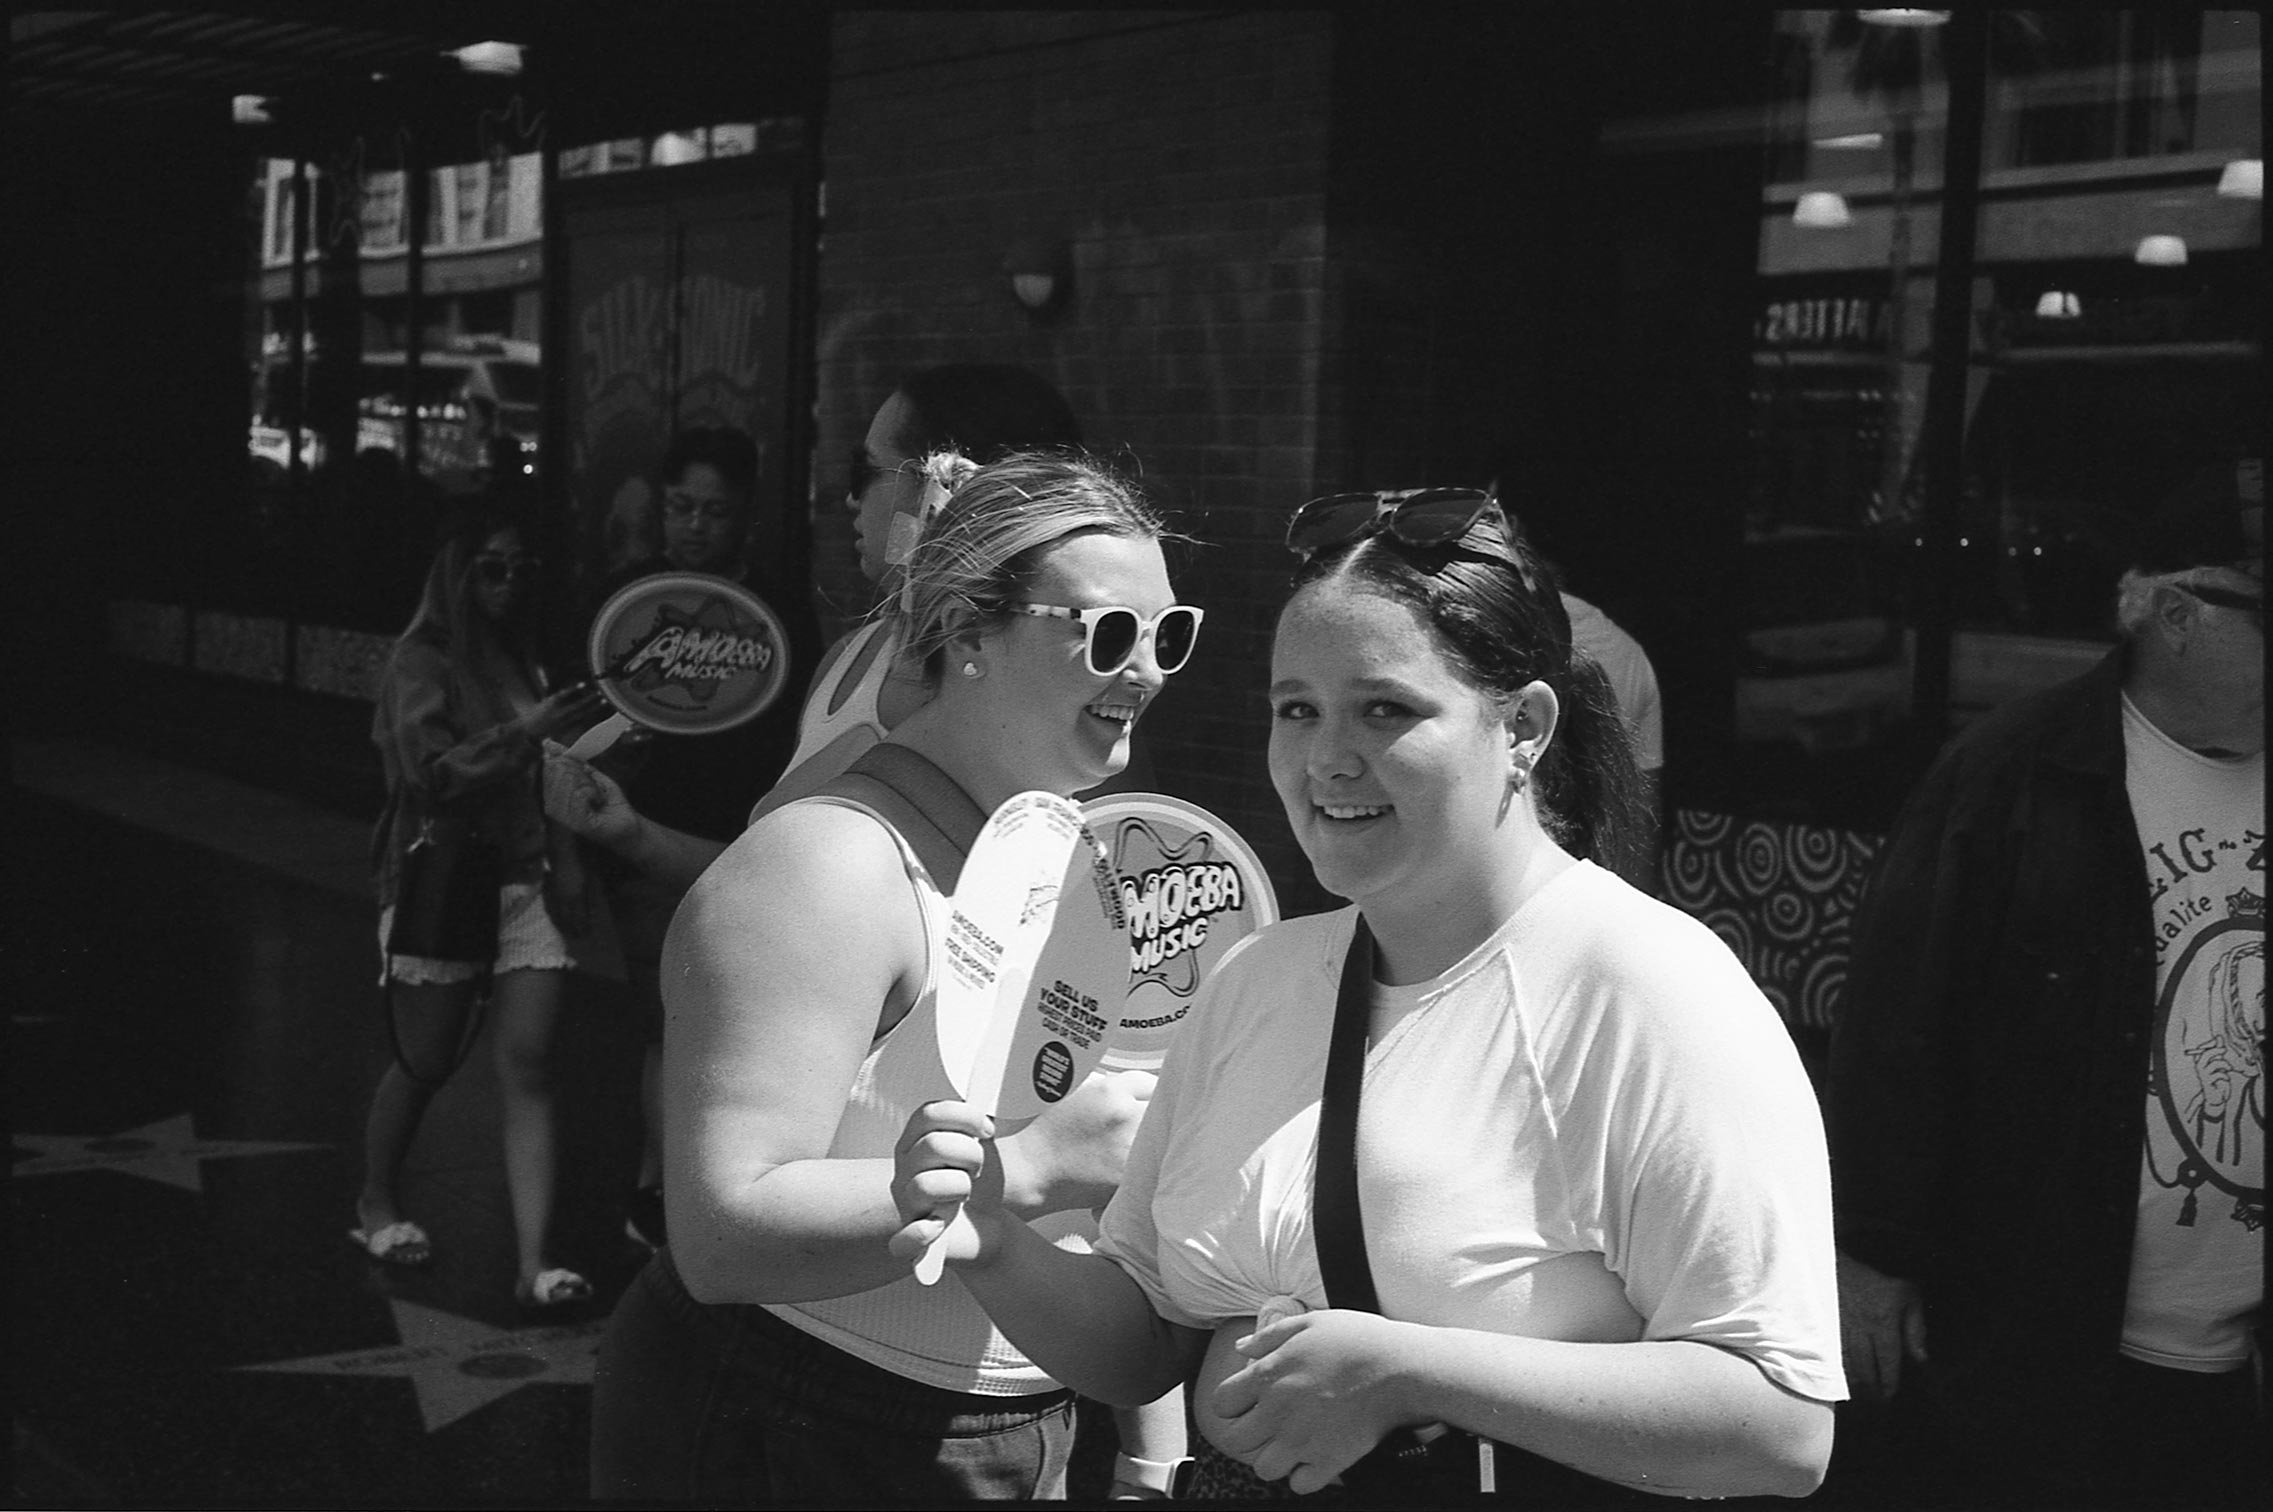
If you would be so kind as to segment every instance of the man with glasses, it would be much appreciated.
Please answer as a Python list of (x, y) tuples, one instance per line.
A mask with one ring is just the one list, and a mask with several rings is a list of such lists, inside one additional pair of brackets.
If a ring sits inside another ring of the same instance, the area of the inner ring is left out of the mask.
[(764, 599), (789, 631), (790, 674), (781, 694), (764, 715), (727, 731), (705, 736), (633, 736), (623, 756), (601, 762), (642, 812), (680, 829), (724, 840), (739, 834), (750, 805), (769, 788), (796, 747), (798, 713), (823, 642), (806, 586), (789, 564), (754, 559), (749, 547), (760, 461), (753, 441), (738, 430), (698, 426), (676, 434), (653, 475), (661, 554), (626, 565), (603, 582), (595, 606), (632, 581), (661, 572), (702, 572), (738, 581)]
[(2147, 519), (2118, 588), (2119, 646), (2091, 673), (1999, 708), (1951, 743), (1898, 820), (1855, 926), (1855, 955), (1833, 1044), (1827, 1103), (1835, 1175), (1846, 1364), (1857, 1399), (1885, 1401), (1886, 1465), (1928, 1466), (1949, 1479), (1922, 1492), (1971, 1504), (2267, 1506), (2261, 1388), (2265, 1196), (2263, 463), (2254, 458), (2199, 473)]
[[(806, 586), (781, 564), (750, 560), (748, 548), (759, 468), (756, 445), (738, 430), (691, 427), (676, 434), (653, 475), (661, 553), (620, 569), (604, 583), (600, 601), (632, 581), (661, 572), (703, 572), (741, 582), (771, 606), (789, 633), (790, 669), (781, 693), (764, 713), (738, 726), (700, 737), (635, 732), (596, 761), (640, 812), (675, 830), (722, 843), (739, 834), (752, 803), (774, 784), (796, 747), (799, 712), (823, 643)], [(627, 1232), (652, 1249), (664, 1240), (656, 1127), (652, 1109), (653, 1063), (660, 1043), (661, 1011), (656, 972), (663, 936), (685, 888), (685, 880), (637, 867), (610, 850), (586, 848), (608, 891), (631, 987), (650, 1040), (642, 1091), (649, 1110), (647, 1143), (627, 1213)]]

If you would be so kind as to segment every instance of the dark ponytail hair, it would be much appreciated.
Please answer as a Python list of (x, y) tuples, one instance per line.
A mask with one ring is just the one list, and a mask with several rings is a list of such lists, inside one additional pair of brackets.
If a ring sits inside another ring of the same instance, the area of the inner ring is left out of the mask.
[(1573, 649), (1570, 624), (1554, 575), (1501, 509), (1487, 509), (1458, 541), (1420, 548), (1381, 531), (1319, 551), (1296, 569), (1294, 591), (1328, 579), (1340, 580), (1413, 608), (1458, 676), (1488, 697), (1509, 702), (1531, 681), (1543, 681), (1556, 693), (1560, 711), (1556, 734), (1532, 773), (1541, 819), (1552, 838), (1574, 854), (1622, 875), (1632, 875), (1646, 848), (1647, 812), (1630, 738), (1606, 675), (1594, 659)]

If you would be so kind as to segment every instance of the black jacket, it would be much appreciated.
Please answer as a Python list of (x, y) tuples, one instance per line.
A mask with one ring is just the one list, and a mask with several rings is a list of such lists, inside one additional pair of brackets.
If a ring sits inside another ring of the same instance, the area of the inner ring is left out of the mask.
[(1858, 915), (1847, 998), (1834, 1031), (1826, 1109), (1841, 1248), (1876, 1269), (1921, 1283), (1926, 1297), (1931, 1388), (1955, 1411), (2002, 1420), (2008, 1432), (2053, 1431), (2064, 1386), (2113, 1356), (2120, 1339), (2136, 1210), (2155, 1007), (2153, 920), (2147, 875), (2126, 792), (2120, 694), (2125, 655), (2119, 649), (2086, 675), (2001, 707), (1953, 740), (1899, 816)]

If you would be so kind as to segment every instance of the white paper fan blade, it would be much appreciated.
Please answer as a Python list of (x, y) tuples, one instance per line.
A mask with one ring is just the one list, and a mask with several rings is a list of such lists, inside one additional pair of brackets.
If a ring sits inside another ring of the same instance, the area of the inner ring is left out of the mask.
[(1126, 995), (1129, 953), (1126, 921), (1117, 881), (1095, 835), (1084, 829), (1065, 865), (1049, 933), (1011, 1019), (1012, 1029), (999, 1061), (974, 1065), (974, 1083), (990, 1077), (997, 1136), (1014, 1132), (1080, 1086), (1099, 1062)]

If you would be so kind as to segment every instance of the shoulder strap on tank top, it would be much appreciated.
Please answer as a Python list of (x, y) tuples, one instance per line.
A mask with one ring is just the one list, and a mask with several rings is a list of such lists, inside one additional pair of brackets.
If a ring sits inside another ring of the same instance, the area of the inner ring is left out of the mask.
[(952, 895), (963, 862), (986, 820), (987, 814), (951, 777), (925, 757), (903, 745), (886, 742), (872, 746), (814, 795), (849, 799), (875, 810), (898, 831), (943, 893)]
[(872, 620), (858, 629), (846, 640), (840, 653), (830, 667), (827, 687), (817, 689), (810, 697), (826, 720), (837, 719), (848, 705), (853, 688), (873, 670), (875, 658), (890, 655), (889, 628), (885, 621)]

